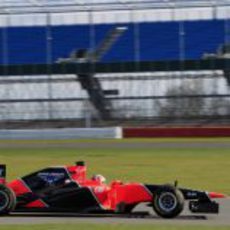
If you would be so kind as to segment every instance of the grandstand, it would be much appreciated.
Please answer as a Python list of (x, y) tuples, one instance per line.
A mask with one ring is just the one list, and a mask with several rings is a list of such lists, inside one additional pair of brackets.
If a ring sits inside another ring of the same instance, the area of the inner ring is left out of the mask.
[[(134, 61), (137, 59), (140, 61), (165, 60), (175, 60), (180, 59), (182, 54), (180, 48), (180, 34), (178, 22), (168, 21), (170, 22), (139, 22), (138, 27), (140, 34), (138, 38), (139, 46), (139, 50), (134, 49), (137, 38), (134, 36), (135, 30), (133, 23), (120, 23), (128, 28), (122, 37), (100, 61), (105, 62)], [(8, 64), (47, 63), (47, 48), (46, 46), (47, 36), (46, 26), (24, 26), (17, 27), (13, 26), (8, 28)], [(220, 46), (225, 43), (225, 20), (221, 19), (212, 20), (212, 18), (200, 21), (185, 21), (183, 26), (185, 35), (184, 42), (185, 43), (183, 58), (188, 59), (201, 59), (205, 53), (215, 53)], [(73, 50), (82, 48), (89, 49), (91, 44), (90, 37), (90, 25), (54, 25), (52, 28), (52, 62), (57, 61), (61, 57), (68, 57)], [(117, 25), (115, 22), (108, 24), (100, 24), (94, 26), (95, 39), (93, 43), (97, 44), (102, 40), (106, 33)], [(4, 45), (3, 36), (0, 40), (1, 46), (0, 52), (3, 53)], [(4, 58), (1, 54), (0, 64), (4, 64)], [(1, 29), (1, 34), (5, 29)], [(136, 53), (134, 52), (138, 52), (138, 58)]]
[[(4, 125), (11, 123), (41, 121), (58, 121), (67, 125), (67, 121), (74, 121), (75, 124), (88, 126), (110, 124), (143, 124), (186, 123), (190, 122), (198, 124), (205, 122), (229, 123), (230, 113), (229, 75), (230, 71), (228, 49), (222, 49), (230, 45), (230, 1), (193, 0), (137, 1), (101, 1), (80, 1), (4, 0), (0, 8), (0, 64), (2, 68), (0, 80), (0, 119)], [(96, 61), (87, 60), (90, 66), (91, 72), (82, 74), (67, 71), (68, 63), (58, 63), (60, 59), (68, 59), (71, 53), (84, 50), (90, 54), (95, 51), (114, 28), (126, 28), (122, 35), (101, 55), (100, 59)], [(60, 64), (62, 69), (59, 74), (53, 74), (53, 67), (56, 63)], [(38, 65), (45, 65), (47, 74), (37, 73)], [(172, 61), (178, 61), (180, 65), (176, 71), (172, 71)], [(185, 64), (188, 60), (192, 62), (196, 70), (187, 68)], [(126, 63), (132, 63), (134, 67), (131, 71), (126, 70)], [(103, 64), (103, 71), (95, 71), (98, 64)], [(29, 74), (25, 74), (23, 70), (29, 65), (31, 70)], [(203, 60), (210, 60), (210, 66), (206, 69)], [(159, 71), (154, 71), (157, 62), (162, 66)], [(115, 62), (119, 68), (117, 72), (111, 67)], [(151, 72), (146, 65), (142, 68), (143, 62), (152, 66)], [(217, 59), (223, 68), (215, 67)], [(14, 69), (9, 71), (13, 65)]]

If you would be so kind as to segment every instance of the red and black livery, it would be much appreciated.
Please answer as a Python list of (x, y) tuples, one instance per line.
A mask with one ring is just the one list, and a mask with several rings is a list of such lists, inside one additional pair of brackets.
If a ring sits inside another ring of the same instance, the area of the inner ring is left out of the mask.
[(85, 163), (81, 161), (71, 166), (48, 167), (7, 183), (5, 180), (6, 173), (6, 169), (5, 165), (0, 165), (0, 214), (8, 214), (12, 212), (65, 212), (88, 213), (131, 213), (135, 206), (141, 203), (145, 203), (149, 206), (152, 206), (155, 212), (160, 216), (166, 218), (172, 218), (178, 216), (184, 208), (185, 201), (189, 201), (189, 208), (191, 212), (200, 213), (218, 213), (219, 209), (219, 204), (211, 199), (218, 198), (225, 198), (223, 194), (180, 188), (175, 185), (166, 184), (162, 185), (135, 183), (124, 183), (120, 181), (114, 181), (109, 185), (106, 184), (103, 176), (99, 175), (95, 176), (91, 179), (87, 179), (86, 174), (86, 168)]

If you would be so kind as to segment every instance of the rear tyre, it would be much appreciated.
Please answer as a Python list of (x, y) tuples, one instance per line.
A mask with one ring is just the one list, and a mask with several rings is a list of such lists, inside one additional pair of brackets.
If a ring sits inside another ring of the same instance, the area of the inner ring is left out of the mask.
[(153, 200), (152, 205), (155, 212), (160, 216), (164, 218), (173, 218), (179, 215), (182, 211), (184, 207), (184, 199), (183, 195), (180, 190), (179, 190), (175, 187), (171, 185), (165, 185), (156, 190), (156, 191), (153, 195)]
[(2, 184), (0, 184), (0, 215), (5, 215), (14, 210), (16, 205), (16, 198), (14, 193), (11, 189), (6, 186)]

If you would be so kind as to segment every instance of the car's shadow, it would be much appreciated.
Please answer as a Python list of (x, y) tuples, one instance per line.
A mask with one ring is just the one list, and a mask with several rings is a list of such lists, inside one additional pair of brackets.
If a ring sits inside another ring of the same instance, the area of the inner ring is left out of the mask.
[[(15, 217), (45, 217), (43, 218), (50, 217), (56, 217), (61, 218), (59, 217), (68, 218), (125, 218), (129, 219), (132, 218), (136, 219), (141, 218), (149, 219), (162, 220), (162, 218), (158, 216), (150, 214), (151, 213), (145, 212), (136, 212), (128, 214), (89, 214), (69, 213), (23, 213), (25, 212), (21, 213), (20, 212), (18, 213), (11, 213), (10, 216)], [(207, 220), (207, 216), (203, 215), (182, 215), (172, 219), (181, 220)]]

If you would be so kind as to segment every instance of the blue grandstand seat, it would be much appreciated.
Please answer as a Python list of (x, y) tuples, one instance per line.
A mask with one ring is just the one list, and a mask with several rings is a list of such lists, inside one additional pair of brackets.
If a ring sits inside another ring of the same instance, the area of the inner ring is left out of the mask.
[[(151, 23), (140, 23), (139, 26), (140, 35), (139, 39), (140, 47), (139, 55), (141, 60), (167, 60), (178, 59), (180, 55), (179, 49), (180, 45), (179, 30), (179, 22), (153, 22)], [(6, 50), (9, 56), (8, 61), (9, 64), (35, 63), (46, 63), (47, 45), (47, 36), (45, 27), (8, 27), (7, 32), (8, 45)], [(224, 33), (224, 20), (205, 20), (201, 21), (187, 21), (184, 23), (185, 33), (184, 37), (185, 51), (185, 59), (200, 59), (203, 54), (215, 52), (220, 45), (224, 43), (225, 38)], [(95, 33), (95, 41), (89, 40), (92, 36), (89, 25), (52, 26), (52, 61), (54, 62), (60, 57), (67, 57), (74, 48), (91, 48), (100, 42), (108, 31), (116, 25), (113, 24), (107, 24), (103, 25), (95, 25), (94, 29)], [(134, 24), (122, 24), (129, 28), (120, 39), (115, 44), (109, 52), (103, 57), (102, 62), (131, 61), (135, 60), (135, 41), (134, 37), (135, 31)], [(3, 36), (0, 36), (0, 64), (5, 63), (4, 57)], [(0, 29), (0, 33), (3, 34), (3, 29)]]

